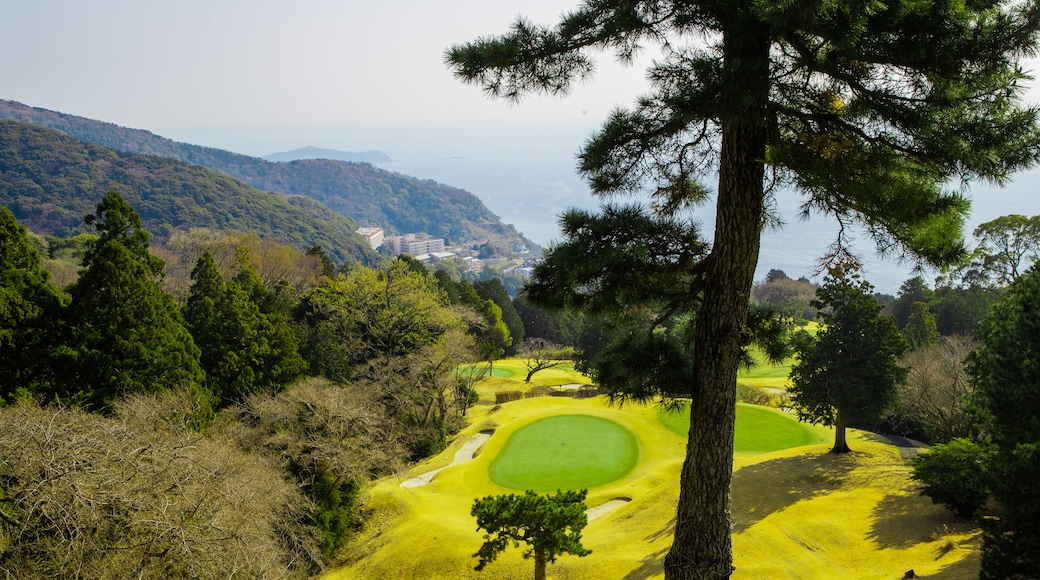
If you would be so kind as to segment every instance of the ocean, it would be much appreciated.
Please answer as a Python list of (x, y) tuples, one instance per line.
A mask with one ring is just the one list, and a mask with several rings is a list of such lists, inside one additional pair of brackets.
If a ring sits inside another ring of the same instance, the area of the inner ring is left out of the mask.
[[(221, 148), (256, 157), (309, 146), (351, 151), (381, 150), (394, 161), (378, 165), (383, 169), (451, 185), (469, 191), (481, 199), (490, 210), (533, 241), (545, 247), (560, 239), (558, 216), (568, 208), (594, 209), (600, 204), (577, 174), (575, 153), (599, 123), (591, 120), (565, 123), (468, 122), (458, 123), (410, 123), (340, 127), (234, 127), (155, 130), (158, 134), (179, 141)], [(764, 231), (756, 278), (761, 280), (770, 269), (781, 269), (789, 276), (821, 280), (818, 263), (839, 230), (833, 218), (813, 214), (807, 221), (800, 218), (801, 195), (786, 189), (775, 195), (775, 210), (784, 224), (781, 229)], [(1040, 215), (1040, 169), (1021, 173), (1003, 188), (987, 184), (975, 184), (965, 193), (974, 202), (965, 233), (969, 238), (976, 225), (1010, 213)], [(861, 231), (854, 235), (854, 249), (864, 262), (864, 277), (880, 292), (895, 295), (903, 281), (917, 274), (912, 265), (877, 256), (873, 244)], [(695, 217), (709, 235), (715, 225), (710, 204), (696, 210)], [(936, 272), (926, 271), (920, 273), (931, 284)]]

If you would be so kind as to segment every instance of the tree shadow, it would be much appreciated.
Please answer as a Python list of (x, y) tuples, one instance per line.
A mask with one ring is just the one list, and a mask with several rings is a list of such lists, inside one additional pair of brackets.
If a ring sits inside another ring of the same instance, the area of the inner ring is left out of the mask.
[(978, 529), (978, 525), (968, 519), (958, 517), (948, 510), (934, 504), (927, 498), (916, 493), (899, 490), (894, 490), (883, 498), (872, 511), (873, 524), (868, 538), (885, 548), (907, 548), (914, 545), (934, 541), (936, 534), (968, 534)]
[(856, 467), (854, 451), (846, 454), (832, 454), (825, 452), (811, 452), (794, 457), (774, 459), (743, 467), (734, 473), (731, 491), (732, 497), (731, 514), (734, 533), (739, 533), (751, 527), (771, 514), (778, 512), (798, 502), (830, 493), (842, 487), (848, 472)]
[(893, 445), (899, 452), (901, 457), (905, 460), (909, 460), (917, 457), (922, 450), (927, 447), (925, 444), (897, 435), (891, 434), (881, 434), (869, 431), (864, 431), (859, 435), (866, 440)]
[(978, 578), (981, 570), (981, 548), (973, 551), (966, 553), (964, 557), (944, 567), (934, 575), (917, 575), (916, 578), (933, 578), (945, 580), (974, 580)]
[[(647, 555), (642, 560), (639, 567), (625, 575), (623, 580), (640, 580), (661, 574), (663, 570), (663, 561), (670, 547), (666, 547)], [(674, 530), (676, 519), (674, 515), (667, 523), (659, 529), (649, 534), (644, 538), (644, 542), (650, 544), (666, 537), (671, 538), (674, 534)]]

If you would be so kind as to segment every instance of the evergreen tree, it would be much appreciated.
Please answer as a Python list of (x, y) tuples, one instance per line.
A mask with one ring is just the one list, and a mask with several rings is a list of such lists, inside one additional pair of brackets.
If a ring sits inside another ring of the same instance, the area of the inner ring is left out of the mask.
[(512, 302), (523, 324), (524, 336), (528, 338), (541, 338), (558, 344), (574, 346), (578, 344), (584, 325), (584, 320), (581, 312), (572, 309), (566, 310), (552, 310), (538, 307), (532, 304), (525, 293), (521, 292)]
[(58, 325), (66, 299), (51, 282), (49, 272), (42, 267), (40, 255), (31, 242), (26, 229), (17, 222), (13, 214), (6, 208), (0, 206), (0, 378), (0, 404), (19, 396), (30, 396), (37, 391), (51, 388), (53, 367), (52, 353), (59, 340)]
[(443, 270), (438, 270), (433, 273), (434, 278), (437, 282), (438, 287), (443, 291), (449, 304), (460, 304), (460, 298), (458, 286), (449, 273)]
[(897, 298), (893, 306), (893, 315), (899, 328), (903, 328), (907, 323), (913, 309), (913, 305), (919, 302), (928, 303), (935, 298), (935, 293), (927, 284), (921, 276), (917, 276), (908, 279), (902, 283), (898, 292)]
[(163, 261), (148, 252), (150, 235), (142, 229), (139, 215), (114, 191), (108, 191), (95, 212), (84, 219), (96, 228), (99, 238), (93, 242), (84, 258), (85, 269), (76, 283), (70, 287), (71, 303), (68, 309), (68, 342), (61, 365), (65, 371), (62, 382), (54, 395), (66, 401), (79, 401), (99, 409), (121, 394), (135, 392), (156, 392), (172, 386), (197, 384), (204, 378), (199, 363), (199, 352), (172, 297), (162, 291), (156, 280), (162, 273)]
[(592, 553), (581, 544), (581, 532), (587, 523), (585, 500), (588, 490), (574, 491), (559, 491), (555, 494), (541, 495), (529, 490), (522, 495), (512, 494), (489, 496), (475, 500), (470, 513), (476, 517), (478, 528), (485, 530), (485, 542), (474, 556), (480, 559), (475, 569), (480, 572), (511, 544), (518, 545), (522, 541), (530, 548), (524, 554), (525, 559), (533, 556), (535, 563), (535, 580), (546, 580), (546, 563), (553, 563), (559, 555), (570, 553), (582, 557)]
[[(497, 296), (501, 300), (497, 286), (506, 297), (506, 301), (510, 309), (515, 313), (500, 280), (490, 281), (483, 281), (473, 284), (465, 279), (455, 283), (445, 271), (436, 271), (434, 278), (450, 304), (468, 306), (476, 313), (476, 317), (471, 319), (469, 325), (469, 332), (475, 339), (483, 360), (487, 361), (492, 368), (495, 360), (510, 352), (515, 352), (517, 347), (512, 328), (505, 322), (505, 311), (491, 295)], [(484, 295), (478, 293), (477, 283), (483, 285)], [(523, 335), (522, 323), (520, 323), (520, 336)]]
[[(859, 220), (886, 253), (911, 255), (938, 265), (963, 256), (961, 225), (968, 203), (959, 195), (942, 190), (951, 179), (985, 178), (1003, 182), (1013, 170), (1034, 163), (1040, 149), (1036, 110), (1020, 105), (1024, 72), (1015, 60), (1036, 50), (1040, 20), (1036, 1), (1006, 3), (826, 2), (799, 0), (778, 3), (749, 0), (666, 2), (586, 0), (555, 27), (539, 27), (521, 18), (508, 34), (451, 48), (445, 59), (461, 79), (482, 85), (489, 94), (514, 100), (533, 92), (561, 94), (593, 73), (592, 51), (609, 49), (625, 62), (650, 42), (666, 49), (647, 74), (653, 89), (630, 110), (617, 110), (582, 149), (579, 166), (595, 193), (605, 196), (649, 191), (654, 199), (644, 210), (665, 218), (679, 216), (708, 199), (708, 187), (697, 180), (717, 177), (714, 200), (716, 229), (708, 257), (687, 269), (686, 299), (664, 306), (697, 313), (689, 344), (696, 358), (684, 383), (693, 401), (688, 455), (683, 467), (674, 544), (665, 560), (666, 578), (727, 578), (732, 572), (729, 502), (735, 413), (735, 377), (747, 339), (747, 311), (763, 226), (767, 221), (767, 181), (792, 184), (807, 196), (804, 208), (834, 215), (843, 226)], [(849, 251), (843, 234), (830, 251), (838, 259)], [(644, 282), (640, 271), (628, 271), (633, 286)]]
[(1040, 499), (1036, 492), (1036, 482), (1040, 480), (1040, 365), (1040, 316), (1040, 271), (1035, 267), (1024, 274), (1010, 287), (1006, 299), (997, 305), (983, 324), (979, 337), (982, 345), (969, 360), (969, 370), (976, 384), (976, 396), (987, 420), (986, 429), (996, 449), (991, 466), (991, 489), (1000, 506), (999, 518), (984, 527), (982, 579), (1040, 578)]
[(917, 349), (937, 345), (941, 342), (935, 318), (930, 312), (928, 304), (923, 302), (915, 302), (912, 306), (911, 314), (902, 330), (902, 334), (911, 349)]
[(834, 268), (817, 292), (818, 300), (814, 302), (823, 318), (821, 328), (815, 337), (804, 335), (796, 344), (799, 360), (791, 369), (790, 377), (792, 384), (788, 391), (801, 421), (835, 426), (835, 440), (832, 453), (844, 453), (849, 451), (845, 435), (846, 426), (853, 420), (877, 421), (884, 410), (895, 400), (896, 386), (906, 375), (906, 370), (898, 365), (898, 359), (906, 351), (906, 344), (891, 317), (879, 315), (881, 307), (871, 294), (873, 287), (857, 275), (842, 268)]
[(184, 316), (196, 344), (201, 350), (200, 362), (206, 374), (206, 383), (210, 391), (224, 402), (238, 401), (249, 394), (280, 388), (299, 376), (305, 368), (305, 363), (296, 350), (294, 340), (286, 340), (237, 283), (228, 283), (223, 279), (211, 254), (207, 251), (200, 259), (192, 273), (193, 284), (184, 311)]
[(492, 300), (501, 310), (501, 319), (507, 328), (511, 343), (503, 350), (506, 357), (517, 353), (524, 340), (524, 326), (501, 279), (496, 277), (490, 280), (481, 280), (473, 284), (475, 290), (480, 297), (485, 300)]

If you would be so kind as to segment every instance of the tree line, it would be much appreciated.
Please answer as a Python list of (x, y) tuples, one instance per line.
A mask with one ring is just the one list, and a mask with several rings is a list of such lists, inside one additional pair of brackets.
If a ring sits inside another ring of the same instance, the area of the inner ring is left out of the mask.
[[(522, 339), (522, 326), (500, 280), (471, 283), (431, 275), (423, 265), (405, 256), (379, 268), (351, 264), (337, 270), (319, 246), (306, 253), (250, 237), (191, 230), (157, 256), (139, 215), (116, 191), (109, 191), (84, 221), (95, 232), (73, 243), (82, 267), (70, 285), (58, 290), (44, 266), (36, 239), (6, 209), (0, 210), (0, 399), (0, 456), (0, 520), (4, 539), (0, 568), (18, 576), (58, 574), (76, 564), (84, 575), (295, 576), (312, 574), (327, 564), (360, 520), (358, 497), (364, 482), (443, 449), (473, 401), (472, 376), (455, 372), (459, 365), (500, 357)], [(51, 239), (51, 249), (60, 254), (65, 246)]]

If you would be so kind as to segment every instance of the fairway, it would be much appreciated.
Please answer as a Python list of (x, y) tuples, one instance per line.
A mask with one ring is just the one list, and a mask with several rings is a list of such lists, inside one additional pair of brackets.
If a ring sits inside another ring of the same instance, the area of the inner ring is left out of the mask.
[(491, 463), (489, 473), (491, 480), (502, 486), (519, 490), (549, 491), (588, 488), (616, 480), (631, 471), (638, 458), (638, 445), (635, 435), (614, 421), (589, 415), (562, 415), (534, 421), (516, 431)]
[[(323, 580), (354, 580), (360, 578), (426, 578), (530, 580), (532, 562), (511, 548), (483, 574), (472, 571), (483, 534), (476, 530), (470, 508), (476, 498), (535, 489), (542, 493), (590, 485), (587, 506), (593, 509), (618, 499), (631, 500), (589, 522), (583, 533), (583, 544), (594, 553), (586, 558), (563, 557), (550, 568), (550, 578), (573, 580), (629, 579), (662, 580), (664, 556), (671, 544), (688, 421), (682, 414), (663, 419), (658, 408), (635, 405), (609, 408), (604, 397), (581, 399), (536, 396), (500, 405), (478, 405), (471, 409), (470, 423), (447, 450), (410, 471), (375, 482), (364, 491), (363, 504), (372, 515), (343, 550)], [(791, 417), (767, 408), (740, 405), (737, 412), (738, 440), (732, 486), (734, 580), (821, 578), (893, 579), (914, 568), (919, 578), (978, 579), (981, 533), (975, 523), (959, 519), (918, 494), (919, 485), (909, 479), (910, 468), (897, 449), (869, 433), (851, 429), (852, 454), (828, 454), (833, 430), (798, 423)], [(598, 464), (624, 464), (615, 452), (627, 444), (635, 463), (628, 472), (600, 485), (590, 484), (584, 469), (576, 481), (562, 481), (563, 469), (594, 458)], [(493, 468), (508, 467), (500, 458), (531, 460), (534, 464), (523, 469), (544, 470), (534, 481), (506, 481), (492, 474)], [(754, 451), (762, 446), (748, 446), (744, 433), (753, 433), (761, 444), (795, 447), (805, 436), (791, 436), (790, 426), (816, 432), (820, 443), (772, 452)], [(472, 460), (455, 466), (450, 462), (475, 435), (495, 430)], [(583, 451), (559, 458), (549, 452), (574, 445), (560, 446), (565, 431), (579, 443), (588, 442)], [(434, 469), (439, 470), (427, 485), (409, 488), (401, 482)], [(591, 442), (598, 430), (621, 439)], [(787, 432), (786, 441), (768, 441)]]
[[(759, 406), (738, 404), (736, 414), (735, 441), (735, 452), (748, 455), (764, 453), (823, 442), (824, 440), (817, 430), (778, 410)], [(689, 430), (689, 407), (685, 406), (680, 411), (672, 412), (662, 409), (658, 414), (660, 421), (670, 429), (685, 438)]]

